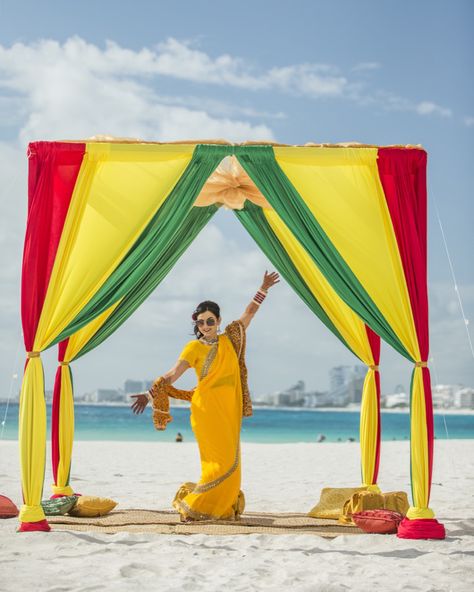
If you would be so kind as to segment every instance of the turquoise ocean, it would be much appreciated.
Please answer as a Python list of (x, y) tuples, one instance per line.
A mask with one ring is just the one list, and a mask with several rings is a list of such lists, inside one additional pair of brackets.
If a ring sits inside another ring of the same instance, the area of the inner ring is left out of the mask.
[[(242, 428), (242, 441), (249, 442), (282, 443), (289, 442), (316, 442), (320, 434), (324, 434), (326, 441), (345, 441), (350, 438), (359, 441), (359, 411), (299, 410), (255, 408), (253, 417), (243, 419)], [(150, 408), (146, 408), (143, 414), (135, 415), (128, 406), (75, 405), (75, 440), (144, 441), (173, 441), (178, 431), (182, 434), (184, 441), (193, 441), (194, 437), (190, 425), (190, 407), (172, 407), (171, 412), (173, 419), (165, 431), (157, 431), (153, 426)], [(451, 414), (434, 414), (435, 437), (441, 439), (465, 439), (474, 438), (474, 415), (464, 414), (455, 415)], [(409, 413), (381, 412), (382, 440), (402, 440), (409, 439)], [(0, 425), (0, 432), (5, 440), (16, 440), (18, 436), (18, 403), (11, 404), (6, 409), (6, 404), (0, 402), (0, 422), (4, 420), (7, 409), (5, 425)], [(47, 404), (48, 424), (48, 439), (51, 413), (51, 406)]]

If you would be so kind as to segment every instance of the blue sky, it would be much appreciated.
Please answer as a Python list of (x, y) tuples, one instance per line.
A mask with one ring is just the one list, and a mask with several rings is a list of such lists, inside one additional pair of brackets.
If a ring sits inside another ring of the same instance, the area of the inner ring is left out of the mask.
[[(0, 4), (0, 121), (1, 179), (3, 316), (1, 320), (2, 392), (7, 388), (18, 332), (17, 305), (24, 216), (27, 142), (36, 139), (82, 138), (99, 133), (162, 140), (195, 137), (226, 137), (231, 140), (272, 139), (287, 143), (356, 141), (377, 144), (422, 144), (428, 152), (429, 214), (429, 272), (432, 353), (440, 382), (461, 382), (474, 386), (473, 361), (433, 206), (436, 198), (467, 317), (474, 317), (473, 237), (472, 162), (474, 130), (474, 91), (471, 73), (473, 6), (471, 2), (374, 2), (365, 0), (357, 2), (182, 2), (178, 3), (138, 2), (128, 5), (115, 2), (20, 2)], [(119, 385), (125, 377), (145, 377), (167, 371), (187, 336), (187, 315), (201, 299), (216, 299), (234, 318), (246, 304), (268, 263), (230, 213), (221, 211), (153, 296), (108, 342), (76, 365), (78, 390)], [(250, 362), (256, 392), (279, 389), (303, 377), (310, 388), (326, 388), (329, 366), (354, 361), (282, 283), (267, 301), (251, 329)], [(385, 391), (409, 382), (408, 366), (386, 347)], [(218, 271), (239, 258), (247, 262), (231, 276), (241, 278), (240, 289), (229, 295)], [(209, 269), (189, 286), (190, 268), (199, 267), (203, 252), (207, 253)], [(288, 358), (288, 368), (275, 371), (271, 360), (283, 355)], [(295, 321), (282, 327), (277, 324), (290, 310)], [(45, 354), (47, 370), (54, 367), (52, 352)], [(113, 361), (118, 355), (122, 362), (119, 374)], [(281, 341), (272, 339), (276, 330)]]

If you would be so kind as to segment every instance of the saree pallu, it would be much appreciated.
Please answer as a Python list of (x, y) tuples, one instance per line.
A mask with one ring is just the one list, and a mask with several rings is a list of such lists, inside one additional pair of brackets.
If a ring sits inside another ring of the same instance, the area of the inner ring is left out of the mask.
[(242, 416), (242, 395), (239, 363), (233, 344), (227, 335), (220, 335), (217, 345), (211, 346), (204, 362), (200, 378), (191, 400), (191, 425), (199, 447), (201, 462), (201, 480), (196, 484), (189, 482), (182, 484), (173, 501), (173, 505), (180, 513), (183, 519), (201, 520), (212, 519), (237, 519), (244, 507), (244, 496), (240, 489), (241, 476), (240, 436)]

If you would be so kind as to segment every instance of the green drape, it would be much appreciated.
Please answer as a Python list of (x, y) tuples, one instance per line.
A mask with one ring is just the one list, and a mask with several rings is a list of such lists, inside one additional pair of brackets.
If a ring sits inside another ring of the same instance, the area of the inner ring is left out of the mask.
[(267, 221), (260, 207), (247, 200), (242, 210), (233, 210), (236, 216), (268, 258), (275, 266), (288, 283), (306, 304), (310, 309), (345, 346), (356, 355), (341, 335), (304, 281), (294, 264)]
[(169, 245), (206, 181), (226, 154), (231, 152), (232, 146), (217, 146), (197, 145), (191, 161), (176, 185), (162, 206), (157, 212), (133, 247), (117, 268), (111, 274), (103, 285), (74, 319), (50, 345), (58, 343), (76, 332), (104, 312), (133, 289), (149, 271), (154, 262)]
[(159, 253), (150, 265), (147, 271), (128, 292), (110, 316), (74, 358), (74, 360), (89, 352), (105, 340), (129, 318), (155, 289), (167, 275), (178, 260), (216, 212), (219, 208), (214, 205), (206, 207), (193, 207), (188, 213), (176, 232)]
[(271, 146), (240, 146), (236, 152), (237, 158), (249, 176), (283, 221), (306, 250), (338, 295), (370, 328), (384, 339), (405, 357), (411, 360), (410, 356), (382, 314), (347, 264), (342, 258), (301, 197), (277, 163)]

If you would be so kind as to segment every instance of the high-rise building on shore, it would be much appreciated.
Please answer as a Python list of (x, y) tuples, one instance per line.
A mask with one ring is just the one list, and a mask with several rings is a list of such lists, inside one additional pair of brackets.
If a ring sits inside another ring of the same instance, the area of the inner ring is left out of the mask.
[(361, 402), (363, 386), (367, 369), (363, 364), (358, 364), (353, 366), (343, 365), (331, 368), (329, 372), (330, 382), (330, 388), (328, 398), (329, 405), (341, 407), (351, 404), (356, 404)]

